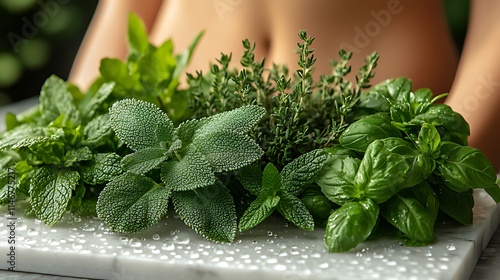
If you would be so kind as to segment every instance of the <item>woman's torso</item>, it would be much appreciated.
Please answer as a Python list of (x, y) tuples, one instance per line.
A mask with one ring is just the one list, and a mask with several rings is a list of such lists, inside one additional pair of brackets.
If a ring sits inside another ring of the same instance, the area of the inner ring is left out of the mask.
[(353, 52), (352, 65), (353, 72), (357, 72), (367, 54), (377, 51), (380, 55), (374, 82), (393, 77), (403, 76), (413, 79), (414, 88), (430, 87), (436, 94), (449, 91), (458, 62), (458, 55), (449, 31), (441, 2), (433, 0), (341, 1), (319, 0), (315, 1), (293, 0), (219, 0), (212, 1), (182, 0), (169, 0), (160, 10), (152, 34), (153, 43), (158, 43), (168, 38), (172, 38), (178, 51), (185, 49), (198, 32), (205, 29), (205, 34), (198, 46), (188, 71), (207, 70), (209, 62), (214, 62), (222, 53), (233, 53), (234, 66), (243, 52), (241, 41), (246, 38), (257, 43), (256, 58), (266, 57), (266, 63), (286, 64), (293, 71), (297, 66), (296, 44), (300, 41), (297, 35), (299, 30), (303, 29), (316, 38), (313, 44), (317, 58), (315, 76), (332, 72), (328, 61), (337, 58), (338, 49), (343, 48)]

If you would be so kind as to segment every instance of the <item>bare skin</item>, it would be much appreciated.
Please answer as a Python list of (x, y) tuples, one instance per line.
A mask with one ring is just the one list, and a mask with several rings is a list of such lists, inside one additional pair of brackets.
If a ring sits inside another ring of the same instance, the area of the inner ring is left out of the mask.
[[(126, 21), (130, 10), (138, 13), (145, 21), (153, 44), (158, 44), (171, 37), (178, 52), (185, 49), (199, 31), (205, 30), (205, 34), (198, 47), (187, 71), (208, 70), (208, 64), (220, 56), (221, 52), (233, 54), (234, 67), (243, 50), (241, 40), (246, 38), (257, 43), (256, 58), (266, 57), (266, 62), (286, 65), (292, 70), (296, 68), (297, 57), (295, 53), (298, 31), (304, 29), (316, 39), (313, 45), (317, 59), (315, 76), (331, 72), (328, 61), (337, 58), (337, 52), (341, 47), (353, 52), (352, 64), (354, 73), (361, 66), (366, 55), (376, 51), (381, 55), (373, 84), (389, 78), (404, 76), (412, 79), (414, 88), (428, 87), (436, 94), (450, 92), (447, 103), (464, 116), (471, 126), (470, 144), (484, 151), (498, 170), (500, 163), (499, 134), (494, 132), (494, 123), (500, 119), (500, 110), (495, 110), (500, 104), (500, 68), (496, 49), (500, 42), (500, 21), (495, 19), (500, 12), (500, 2), (493, 0), (472, 1), (471, 23), (464, 52), (460, 58), (449, 33), (441, 3), (434, 0), (340, 1), (318, 0), (314, 1), (294, 0), (228, 0), (208, 1), (190, 0), (148, 1), (146, 5), (133, 0), (118, 1), (102, 0), (73, 67), (70, 80), (82, 88), (87, 88), (98, 73), (99, 62), (104, 57), (126, 57)], [(474, 109), (463, 102), (474, 97), (481, 104)], [(488, 93), (476, 94), (482, 82), (487, 84)]]

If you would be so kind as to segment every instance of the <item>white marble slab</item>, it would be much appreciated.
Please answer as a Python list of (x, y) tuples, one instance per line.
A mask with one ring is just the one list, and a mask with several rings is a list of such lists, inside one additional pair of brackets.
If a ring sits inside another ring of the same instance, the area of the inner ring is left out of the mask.
[[(201, 238), (175, 217), (166, 218), (158, 225), (136, 234), (112, 234), (100, 220), (93, 218), (82, 219), (66, 215), (62, 222), (51, 228), (32, 218), (16, 217), (16, 271), (22, 271), (88, 278), (109, 279), (254, 279), (264, 280), (269, 279), (297, 280), (332, 279), (469, 279), (479, 258), (499, 224), (500, 208), (482, 190), (475, 193), (474, 223), (468, 227), (455, 224), (437, 225), (436, 234), (437, 242), (431, 246), (419, 247), (406, 247), (393, 240), (380, 240), (365, 242), (350, 252), (339, 254), (327, 253), (323, 243), (323, 230), (318, 229), (313, 232), (304, 232), (277, 218), (271, 218), (256, 229), (237, 235), (234, 244), (216, 244)], [(7, 254), (10, 250), (7, 241), (10, 234), (7, 227), (8, 215), (3, 215), (0, 221), (0, 269), (8, 269)], [(21, 213), (22, 205), (17, 205), (16, 212)], [(0, 213), (6, 213), (7, 208), (3, 207)]]

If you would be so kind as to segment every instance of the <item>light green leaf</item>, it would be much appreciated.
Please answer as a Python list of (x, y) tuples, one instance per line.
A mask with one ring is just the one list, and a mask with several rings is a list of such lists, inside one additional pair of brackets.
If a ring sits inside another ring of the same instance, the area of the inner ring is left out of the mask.
[(126, 99), (115, 103), (110, 109), (110, 123), (117, 136), (131, 148), (136, 151), (140, 149), (154, 147), (158, 148), (163, 147), (168, 147), (174, 139), (175, 134), (173, 124), (166, 114), (153, 104), (135, 99)]
[(329, 252), (343, 252), (348, 251), (354, 248), (360, 243), (366, 240), (371, 233), (377, 222), (379, 213), (379, 206), (370, 199), (360, 201), (347, 203), (333, 212), (328, 219), (325, 231), (325, 243)]
[(147, 32), (143, 22), (138, 16), (130, 12), (128, 20), (128, 41), (127, 39), (129, 49), (133, 52), (140, 53), (140, 54), (145, 53), (149, 46), (149, 41)]
[(184, 156), (180, 161), (170, 161), (163, 164), (161, 168), (161, 179), (168, 188), (177, 191), (192, 190), (214, 184), (216, 180), (216, 178), (209, 162), (199, 153), (194, 152)]
[(99, 69), (102, 77), (105, 82), (116, 82), (115, 89), (123, 91), (127, 91), (131, 93), (134, 91), (140, 91), (139, 77), (139, 73), (129, 73), (129, 70), (126, 64), (119, 59), (114, 59), (106, 58), (102, 60)]
[(60, 169), (45, 165), (36, 170), (32, 179), (30, 192), (31, 198), (31, 204), (36, 215), (40, 219), (49, 226), (55, 225), (66, 211), (68, 203), (71, 197), (72, 191), (75, 189), (80, 177), (78, 172), (65, 169)]
[(436, 127), (425, 122), (422, 126), (418, 136), (418, 144), (419, 148), (422, 153), (427, 154), (436, 159), (439, 155), (440, 151), (439, 151), (441, 140), (439, 133), (436, 128)]
[(280, 200), (277, 208), (281, 215), (301, 229), (306, 231), (310, 231), (314, 230), (314, 219), (305, 205), (299, 198), (286, 192), (279, 193)]
[(314, 182), (318, 174), (321, 170), (326, 160), (326, 155), (323, 150), (317, 149), (319, 150), (314, 150), (298, 157), (284, 167), (280, 174), (281, 174), (283, 189), (296, 196), (300, 194), (307, 186)]
[(234, 109), (233, 110), (220, 113), (207, 118), (207, 123), (197, 131), (196, 135), (199, 136), (206, 134), (214, 133), (222, 130), (227, 131), (231, 131), (242, 134), (247, 132), (259, 122), (266, 112), (264, 108), (260, 106), (254, 105), (248, 105), (250, 106), (245, 106)]
[(80, 124), (80, 113), (74, 104), (73, 98), (71, 94), (67, 89), (66, 83), (61, 79), (54, 75), (51, 75), (45, 82), (42, 87), (40, 95), (40, 106), (43, 117), (47, 123), (53, 121), (63, 114), (67, 120), (76, 125)]
[(89, 163), (83, 164), (81, 167), (81, 176), (83, 181), (88, 184), (93, 185), (101, 184), (109, 181), (123, 172), (121, 166), (121, 157), (114, 153), (99, 153), (94, 155), (94, 159)]
[(168, 200), (170, 196), (170, 191), (166, 188), (156, 183), (150, 178), (140, 175), (129, 173), (125, 173), (110, 182), (100, 193), (96, 208), (98, 217), (106, 223), (112, 231), (130, 233), (136, 232), (156, 224), (159, 220), (165, 216), (168, 210)]
[(112, 92), (114, 88), (115, 84), (114, 82), (109, 82), (111, 83), (106, 83), (102, 84), (94, 94), (88, 93), (85, 98), (80, 104), (80, 110), (85, 120), (89, 120), (89, 119), (93, 120), (97, 111), (101, 108), (105, 100), (109, 97)]
[(210, 163), (215, 172), (230, 171), (238, 169), (258, 160), (262, 156), (263, 152), (255, 141), (246, 135), (227, 130), (219, 130), (211, 133), (199, 136), (192, 144)]
[(272, 192), (275, 195), (277, 191), (281, 189), (282, 187), (282, 182), (281, 177), (278, 170), (277, 169), (272, 163), (268, 163), (265, 168), (263, 172), (262, 179), (262, 191), (268, 192)]
[(149, 171), (156, 168), (163, 162), (168, 159), (165, 155), (166, 150), (162, 148), (146, 148), (137, 151), (131, 154), (126, 155), (121, 162), (123, 170), (138, 174), (144, 174)]
[(184, 222), (202, 236), (210, 240), (218, 242), (233, 242), (237, 227), (237, 219), (236, 212), (233, 200), (228, 190), (221, 182), (217, 181), (215, 184), (195, 190), (174, 192), (172, 199), (173, 204), (176, 211)]
[(173, 55), (173, 45), (171, 40), (168, 40), (159, 47), (155, 49), (152, 48), (141, 57), (138, 61), (138, 69), (142, 86), (149, 92), (155, 96), (159, 96), (162, 90), (166, 88), (172, 79), (176, 61)]
[(174, 78), (177, 79), (183, 73), (191, 59), (193, 53), (200, 40), (204, 33), (203, 31), (199, 33), (198, 33), (189, 46), (184, 52), (176, 57), (176, 67), (174, 73)]
[(248, 208), (244, 213), (239, 222), (238, 227), (240, 231), (245, 231), (250, 229), (258, 225), (273, 213), (280, 200), (280, 196), (270, 196), (266, 194), (261, 194), (252, 202)]

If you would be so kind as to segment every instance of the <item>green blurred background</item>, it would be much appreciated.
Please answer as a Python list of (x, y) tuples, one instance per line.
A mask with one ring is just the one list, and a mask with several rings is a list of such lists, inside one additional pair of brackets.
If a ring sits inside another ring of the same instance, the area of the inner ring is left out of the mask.
[[(70, 69), (93, 13), (97, 4), (97, 0), (0, 0), (0, 106), (38, 95), (41, 86), (48, 76), (55, 74), (66, 80), (69, 74)], [(444, 0), (446, 10), (452, 32), (459, 48), (461, 49), (466, 30), (469, 6), (469, 0)]]

